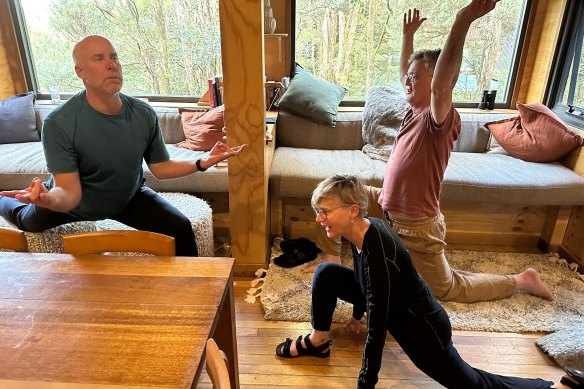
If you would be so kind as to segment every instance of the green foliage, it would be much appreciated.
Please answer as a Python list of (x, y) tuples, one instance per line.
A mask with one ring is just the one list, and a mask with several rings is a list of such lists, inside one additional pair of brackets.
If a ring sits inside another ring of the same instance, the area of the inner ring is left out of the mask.
[[(117, 49), (124, 71), (124, 92), (132, 94), (202, 95), (207, 89), (207, 79), (221, 72), (221, 60), (218, 0), (52, 0), (42, 24), (29, 20), (28, 27), (34, 61), (41, 90), (47, 90), (49, 86), (58, 86), (63, 93), (80, 91), (83, 86), (74, 73), (70, 53), (75, 42), (90, 34), (99, 34), (108, 37)], [(470, 0), (296, 0), (296, 61), (311, 73), (348, 89), (346, 99), (364, 99), (367, 89), (373, 85), (387, 85), (400, 89), (399, 61), (403, 15), (410, 8), (420, 8), (422, 17), (428, 18), (416, 35), (415, 45), (417, 49), (441, 47), (459, 9)], [(483, 88), (490, 88), (493, 79), (498, 80), (498, 100), (503, 100), (510, 75), (524, 0), (506, 0), (499, 3), (495, 11), (473, 23), (467, 37), (460, 78), (454, 92), (455, 100), (478, 100)], [(21, 0), (27, 16), (34, 14), (39, 2), (35, 0)]]
[[(221, 59), (218, 0), (191, 1), (187, 0), (53, 0), (43, 23), (31, 22), (27, 24), (39, 86), (43, 92), (50, 86), (58, 86), (62, 93), (75, 93), (83, 88), (81, 81), (76, 77), (70, 53), (75, 43), (87, 35), (98, 34), (109, 38), (118, 52), (124, 73), (124, 93), (140, 95), (202, 95), (207, 89), (207, 79), (221, 72)], [(34, 15), (39, 2), (32, 0), (22, 0), (26, 16)]]
[[(421, 9), (421, 16), (428, 18), (416, 35), (415, 49), (441, 48), (459, 9), (468, 4), (468, 0), (435, 1), (431, 0), (338, 0), (334, 1), (314, 0), (296, 0), (296, 61), (317, 76), (342, 85), (348, 89), (346, 99), (364, 99), (367, 89), (373, 85), (387, 85), (397, 88), (401, 87), (399, 79), (399, 61), (403, 16), (411, 7)], [(473, 23), (467, 37), (460, 79), (454, 91), (454, 99), (460, 101), (479, 100), (483, 88), (490, 88), (493, 79), (498, 80), (498, 100), (502, 101), (505, 97), (503, 93), (512, 71), (512, 61), (517, 43), (519, 20), (524, 0), (504, 0), (493, 12)], [(347, 36), (339, 34), (339, 26), (347, 27), (351, 23), (355, 23), (354, 34)], [(330, 42), (335, 42), (334, 50), (328, 52), (326, 61), (320, 48), (331, 47)], [(351, 10), (358, 10), (357, 15), (351, 14)], [(351, 19), (342, 19), (349, 14)], [(373, 28), (368, 22), (374, 21)]]

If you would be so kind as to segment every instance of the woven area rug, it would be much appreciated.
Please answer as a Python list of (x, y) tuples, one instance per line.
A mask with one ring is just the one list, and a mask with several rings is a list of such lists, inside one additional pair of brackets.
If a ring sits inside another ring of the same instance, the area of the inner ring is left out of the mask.
[[(584, 324), (584, 277), (568, 266), (566, 262), (555, 254), (529, 254), (482, 252), (459, 250), (449, 250), (446, 255), (452, 267), (477, 272), (487, 272), (503, 274), (513, 274), (521, 271), (528, 267), (535, 268), (556, 297), (555, 301), (549, 301), (523, 293), (518, 293), (510, 298), (487, 302), (471, 303), (460, 303), (446, 302), (442, 303), (448, 313), (454, 329), (465, 330), (504, 332), (549, 332)], [(275, 239), (272, 251), (272, 260), (268, 271), (257, 271), (258, 279), (253, 281), (246, 300), (251, 303), (259, 296), (265, 311), (265, 319), (310, 322), (311, 284), (312, 274), (301, 273), (302, 266), (286, 269), (273, 264), (273, 258), (281, 254), (279, 246), (280, 239)], [(333, 321), (342, 322), (351, 315), (351, 305), (339, 300)], [(342, 256), (344, 265), (352, 267), (352, 259), (348, 248), (344, 244)]]

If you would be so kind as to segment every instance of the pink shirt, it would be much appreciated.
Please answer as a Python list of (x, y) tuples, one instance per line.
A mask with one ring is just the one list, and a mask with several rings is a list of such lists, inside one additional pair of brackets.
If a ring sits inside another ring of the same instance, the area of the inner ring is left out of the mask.
[(383, 209), (391, 214), (413, 218), (419, 218), (437, 215), (440, 211), (439, 200), (443, 178), (454, 143), (460, 132), (461, 125), (459, 113), (452, 106), (444, 123), (439, 128), (432, 118), (430, 107), (408, 111), (401, 124), (400, 132), (396, 138), (386, 169), (382, 191), (379, 202)]

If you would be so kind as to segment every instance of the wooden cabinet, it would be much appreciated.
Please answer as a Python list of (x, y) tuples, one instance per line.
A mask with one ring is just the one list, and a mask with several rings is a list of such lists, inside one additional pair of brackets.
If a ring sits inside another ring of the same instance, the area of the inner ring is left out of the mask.
[(584, 206), (574, 206), (572, 209), (562, 243), (558, 251), (562, 257), (574, 262), (578, 264), (580, 273), (584, 273)]
[(267, 80), (279, 80), (284, 77), (289, 75), (290, 65), (290, 52), (288, 42), (288, 34), (264, 34), (265, 67), (265, 72)]

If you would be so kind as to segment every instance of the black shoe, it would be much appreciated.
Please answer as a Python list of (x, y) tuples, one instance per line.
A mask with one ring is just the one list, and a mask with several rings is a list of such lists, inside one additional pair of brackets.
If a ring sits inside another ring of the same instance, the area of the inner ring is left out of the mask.
[(284, 253), (274, 259), (274, 263), (279, 266), (286, 268), (294, 267), (314, 260), (321, 251), (316, 245), (315, 243), (305, 238), (285, 240), (280, 242), (280, 247)]
[(317, 254), (322, 251), (317, 247), (315, 243), (305, 238), (294, 239), (284, 240), (280, 242), (280, 246), (281, 250), (285, 253), (292, 253), (297, 250), (308, 255), (312, 255), (313, 253)]

